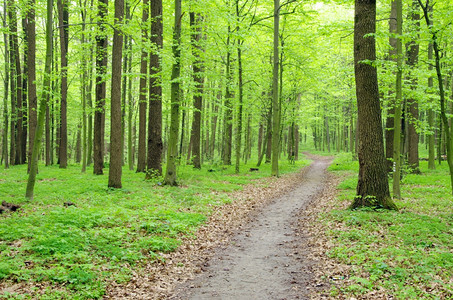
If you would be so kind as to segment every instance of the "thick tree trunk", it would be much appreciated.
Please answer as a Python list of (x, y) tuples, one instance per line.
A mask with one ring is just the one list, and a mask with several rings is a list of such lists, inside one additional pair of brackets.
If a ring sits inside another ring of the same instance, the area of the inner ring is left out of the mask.
[(376, 52), (374, 35), (376, 26), (376, 0), (355, 0), (354, 48), (354, 55), (356, 90), (358, 113), (358, 121), (359, 147), (358, 151), (359, 163), (359, 174), (357, 188), (357, 195), (350, 207), (355, 208), (362, 206), (379, 206), (391, 209), (397, 209), (390, 196), (385, 160), (381, 120), (381, 114), (378, 88), (377, 71), (375, 67), (362, 61), (376, 61)]
[(163, 149), (162, 134), (162, 99), (161, 74), (160, 75), (161, 67), (159, 57), (159, 53), (162, 49), (163, 45), (163, 33), (162, 10), (162, 0), (151, 0), (151, 30), (150, 41), (156, 46), (157, 50), (151, 52), (150, 57), (149, 107), (148, 136), (147, 172), (146, 177), (150, 178), (156, 175), (162, 175), (162, 153)]
[(29, 5), (30, 5), (27, 16), (27, 22), (26, 35), (28, 51), (27, 52), (27, 67), (28, 79), (27, 83), (28, 85), (27, 89), (28, 93), (28, 144), (29, 142), (28, 151), (28, 170), (30, 167), (30, 163), (33, 146), (33, 144), (37, 123), (37, 97), (36, 82), (36, 41), (35, 37), (36, 33), (35, 18), (35, 8), (34, 10), (35, 0), (30, 0)]
[(93, 173), (96, 175), (102, 175), (104, 166), (104, 141), (105, 107), (106, 85), (104, 77), (106, 73), (107, 63), (107, 37), (105, 33), (105, 26), (103, 23), (106, 17), (107, 13), (108, 0), (99, 0), (98, 4), (99, 30), (96, 40), (97, 45), (96, 50), (96, 75), (95, 108), (94, 119), (93, 160), (94, 166)]
[[(138, 153), (137, 172), (146, 172), (146, 114), (147, 104), (146, 100), (147, 96), (147, 79), (148, 81), (147, 72), (148, 65), (147, 64), (149, 54), (145, 47), (143, 47), (141, 53), (140, 75), (139, 98), (139, 124)], [(149, 0), (143, 0), (142, 16), (142, 20), (143, 24), (147, 24), (149, 15)], [(148, 30), (145, 25), (142, 25), (142, 41), (144, 45), (148, 38)]]
[[(120, 30), (115, 28), (113, 37), (112, 60), (112, 73), (111, 96), (111, 110), (110, 157), (108, 187), (115, 188), (121, 188), (122, 184), (121, 180), (122, 174), (123, 154), (122, 133), (121, 129), (122, 125), (121, 89), (122, 67), (121, 61), (122, 57), (123, 39), (123, 35)], [(122, 23), (124, 11), (124, 0), (115, 0), (114, 4), (115, 8), (114, 16), (115, 18), (115, 26), (118, 26)]]
[(178, 154), (177, 147), (179, 124), (179, 107), (181, 99), (180, 98), (180, 85), (179, 81), (181, 66), (181, 61), (180, 59), (181, 55), (180, 51), (181, 39), (181, 21), (182, 16), (181, 11), (181, 0), (175, 0), (175, 18), (173, 36), (173, 44), (172, 49), (174, 60), (172, 68), (171, 83), (171, 111), (170, 134), (168, 142), (166, 172), (164, 180), (165, 184), (173, 186), (177, 185), (176, 162)]

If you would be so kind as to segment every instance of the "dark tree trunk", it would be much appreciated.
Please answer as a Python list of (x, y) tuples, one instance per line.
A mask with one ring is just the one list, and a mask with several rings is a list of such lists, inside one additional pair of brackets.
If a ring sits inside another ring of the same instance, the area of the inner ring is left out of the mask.
[(362, 61), (376, 61), (376, 52), (374, 35), (376, 27), (376, 0), (355, 0), (354, 48), (354, 56), (358, 118), (359, 140), (359, 174), (357, 188), (357, 195), (352, 204), (351, 208), (356, 208), (362, 206), (379, 206), (391, 209), (397, 209), (390, 196), (383, 142), (381, 116), (378, 87), (377, 72), (375, 67)]
[[(3, 112), (4, 121), (3, 121), (2, 144), (2, 159), (4, 162), (6, 169), (9, 168), (8, 145), (8, 128), (9, 124), (8, 109), (9, 82), (10, 78), (9, 77), (10, 74), (9, 69), (9, 58), (8, 39), (8, 35), (5, 29), (3, 35), (4, 41), (5, 61), (4, 68), (5, 66), (4, 87)], [(4, 9), (3, 14), (3, 27), (6, 28), (7, 26), (7, 11), (8, 10)], [(5, 0), (5, 7), (7, 7), (7, 0)]]
[[(147, 104), (146, 100), (147, 96), (147, 73), (147, 62), (149, 54), (144, 46), (141, 53), (140, 77), (139, 96), (139, 124), (138, 153), (137, 172), (146, 172), (146, 114)], [(143, 2), (142, 17), (142, 23), (147, 25), (149, 14), (149, 0), (144, 0)], [(142, 30), (142, 39), (144, 45), (148, 38), (148, 29), (143, 25)]]
[[(393, 99), (394, 89), (391, 89), (389, 93), (389, 106), (386, 119), (385, 132), (385, 151), (387, 167), (387, 172), (392, 172), (393, 168), (393, 154), (394, 132), (394, 115), (395, 111), (394, 107), (395, 103)], [(390, 35), (389, 42), (390, 46), (389, 55), (388, 59), (396, 63), (397, 55), (397, 38), (395, 37), (397, 30), (397, 11), (396, 0), (393, 0), (391, 4), (391, 11), (389, 21), (389, 31)]]
[(162, 175), (162, 153), (163, 149), (162, 134), (162, 104), (161, 69), (161, 64), (159, 58), (159, 53), (162, 49), (163, 45), (163, 33), (162, 10), (162, 0), (151, 0), (151, 30), (150, 41), (157, 47), (156, 51), (152, 51), (150, 55), (150, 70), (149, 95), (148, 145), (147, 168), (147, 173), (146, 177), (149, 178), (155, 175)]
[(231, 40), (231, 29), (229, 24), (228, 27), (227, 46), (226, 69), (226, 81), (225, 104), (225, 113), (224, 120), (225, 124), (224, 126), (225, 130), (224, 134), (223, 157), (223, 165), (231, 165), (232, 145), (233, 124), (232, 123), (233, 119), (232, 116), (233, 112), (232, 101), (233, 95), (230, 86), (232, 81), (231, 70), (231, 52), (230, 48)]
[(263, 150), (263, 139), (264, 127), (261, 121), (259, 125), (258, 138), (258, 157), (261, 157), (261, 154)]
[(67, 68), (68, 64), (67, 60), (68, 46), (68, 42), (69, 38), (68, 33), (68, 5), (67, 1), (57, 0), (58, 14), (59, 25), (60, 41), (60, 55), (61, 71), (60, 75), (61, 83), (60, 117), (60, 139), (59, 152), (60, 168), (67, 168), (68, 158), (68, 147), (67, 124), (67, 92), (68, 88), (67, 75)]
[[(109, 172), (108, 187), (115, 188), (121, 188), (122, 184), (121, 180), (122, 176), (123, 154), (122, 131), (122, 122), (121, 89), (122, 67), (121, 61), (122, 57), (123, 39), (123, 34), (117, 29), (115, 29), (113, 38), (112, 61), (112, 72), (111, 95), (111, 108), (110, 159)], [(114, 15), (115, 21), (115, 25), (119, 26), (122, 23), (124, 11), (124, 0), (115, 0), (114, 4), (115, 10)]]
[(28, 71), (28, 130), (29, 138), (28, 157), (29, 169), (30, 167), (30, 162), (33, 146), (33, 142), (37, 124), (37, 103), (36, 76), (36, 58), (35, 51), (36, 53), (35, 24), (35, 12), (34, 7), (36, 1), (32, 0), (29, 2), (30, 6), (28, 11), (27, 20), (27, 36), (26, 34), (28, 49), (27, 53)]
[(201, 169), (201, 154), (200, 150), (201, 130), (201, 118), (202, 102), (204, 79), (203, 69), (202, 65), (203, 63), (200, 58), (200, 53), (202, 50), (200, 43), (202, 35), (202, 23), (203, 19), (199, 14), (195, 15), (192, 11), (190, 15), (192, 52), (194, 57), (193, 68), (193, 74), (195, 85), (195, 89), (193, 98), (194, 104), (194, 109), (191, 133), (191, 143), (192, 161), (194, 168)]
[[(420, 174), (419, 163), (419, 155), (418, 151), (419, 137), (416, 128), (419, 117), (418, 101), (410, 97), (407, 101), (409, 108), (408, 144), (408, 164), (412, 173)], [(419, 45), (417, 42), (418, 38), (416, 38), (409, 43), (407, 49), (407, 64), (411, 67), (411, 71), (415, 70), (418, 63)], [(413, 0), (412, 6), (411, 17), (415, 27), (414, 30), (418, 33), (420, 25), (420, 16), (418, 12), (419, 7), (417, 0)], [(414, 90), (417, 88), (417, 78), (415, 74), (411, 74), (410, 78), (411, 84), (411, 89)]]
[(94, 123), (93, 156), (94, 169), (93, 171), (95, 175), (102, 175), (104, 166), (104, 136), (105, 114), (106, 83), (104, 77), (106, 73), (107, 63), (107, 37), (105, 33), (105, 26), (103, 23), (107, 14), (107, 10), (108, 0), (99, 0), (98, 5), (99, 27), (99, 31), (96, 37), (97, 46), (96, 49), (96, 82)]

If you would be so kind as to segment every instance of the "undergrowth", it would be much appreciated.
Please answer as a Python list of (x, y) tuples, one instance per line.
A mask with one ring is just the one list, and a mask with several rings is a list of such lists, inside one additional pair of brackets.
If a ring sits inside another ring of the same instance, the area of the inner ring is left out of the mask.
[[(34, 201), (28, 201), (24, 198), (27, 176), (26, 165), (18, 166), (0, 170), (0, 195), (2, 200), (22, 205), (19, 212), (0, 215), (0, 286), (11, 286), (15, 283), (24, 284), (25, 288), (17, 292), (10, 292), (6, 289), (0, 292), (0, 298), (35, 299), (94, 299), (101, 298), (109, 281), (126, 282), (131, 278), (132, 271), (139, 271), (143, 264), (163, 259), (159, 254), (173, 251), (177, 248), (183, 236), (190, 236), (207, 219), (213, 206), (230, 202), (227, 192), (237, 190), (256, 179), (270, 176), (270, 165), (264, 164), (256, 171), (250, 172), (248, 168), (255, 167), (253, 163), (241, 167), (242, 171), (239, 175), (234, 174), (234, 168), (214, 165), (204, 166), (201, 171), (185, 165), (178, 166), (179, 187), (162, 186), (160, 177), (146, 182), (143, 174), (123, 169), (123, 189), (107, 189), (107, 176), (95, 176), (89, 168), (86, 174), (81, 174), (79, 166), (73, 165), (64, 170), (54, 166), (39, 166)], [(308, 160), (300, 160), (294, 165), (282, 160), (280, 167), (282, 173), (294, 172), (308, 164)], [(65, 202), (75, 204), (64, 206)]]
[[(427, 163), (422, 161), (420, 167), (422, 175), (405, 174), (402, 180), (402, 200), (396, 202), (399, 208), (398, 212), (393, 211), (366, 209), (351, 210), (337, 209), (324, 214), (321, 217), (329, 229), (327, 233), (334, 246), (326, 253), (336, 261), (351, 266), (349, 274), (344, 274), (342, 282), (333, 284), (330, 292), (333, 297), (371, 297), (385, 294), (396, 299), (453, 299), (453, 210), (447, 163), (443, 162), (441, 166), (437, 165), (435, 170), (428, 170)], [(358, 162), (351, 160), (350, 156), (340, 155), (329, 169), (344, 179), (338, 186), (337, 207), (345, 207), (345, 201), (349, 204), (355, 195), (357, 180)]]

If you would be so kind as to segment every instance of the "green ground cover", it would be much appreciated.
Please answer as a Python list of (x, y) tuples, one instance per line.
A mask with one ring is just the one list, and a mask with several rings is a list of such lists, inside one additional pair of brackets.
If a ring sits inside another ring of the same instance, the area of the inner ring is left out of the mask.
[[(441, 166), (436, 165), (436, 170), (428, 170), (426, 162), (421, 162), (422, 175), (405, 174), (402, 181), (402, 201), (396, 201), (400, 211), (361, 209), (353, 211), (341, 209), (334, 210), (321, 216), (329, 229), (327, 233), (334, 246), (327, 254), (336, 261), (351, 266), (351, 272), (343, 284), (332, 285), (331, 296), (343, 295), (348, 297), (370, 295), (374, 292), (384, 292), (398, 299), (453, 299), (453, 209), (447, 163), (443, 162)], [(339, 206), (345, 201), (349, 204), (354, 197), (357, 181), (358, 161), (352, 162), (350, 154), (337, 156), (329, 170), (345, 179), (338, 185), (339, 193), (337, 199)]]
[[(241, 167), (242, 171), (239, 175), (234, 175), (234, 167), (206, 166), (201, 170), (196, 170), (189, 166), (180, 166), (178, 170), (180, 187), (161, 186), (161, 178), (145, 182), (144, 175), (123, 169), (123, 189), (107, 189), (107, 175), (97, 176), (91, 174), (92, 170), (88, 169), (86, 174), (80, 174), (80, 166), (71, 166), (64, 171), (55, 166), (48, 167), (40, 166), (35, 192), (35, 199), (29, 203), (24, 197), (27, 177), (25, 165), (0, 170), (0, 199), (22, 205), (20, 212), (0, 214), (0, 283), (29, 282), (57, 285), (57, 289), (49, 287), (42, 299), (76, 299), (99, 298), (104, 295), (107, 280), (128, 281), (132, 270), (138, 270), (146, 262), (162, 259), (158, 254), (173, 251), (178, 247), (182, 236), (191, 235), (209, 216), (212, 206), (230, 202), (227, 192), (238, 190), (257, 179), (270, 176), (270, 165), (264, 164), (256, 172), (248, 172), (254, 164)], [(295, 172), (309, 163), (303, 159), (293, 165), (285, 161), (281, 161), (281, 173)], [(0, 292), (0, 298), (34, 299), (33, 291), (22, 295)], [(73, 206), (64, 206), (64, 202), (73, 202)]]

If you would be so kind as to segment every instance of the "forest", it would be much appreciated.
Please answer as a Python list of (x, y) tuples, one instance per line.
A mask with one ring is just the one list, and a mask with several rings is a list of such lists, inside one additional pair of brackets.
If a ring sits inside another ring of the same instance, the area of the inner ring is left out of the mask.
[[(286, 188), (301, 186), (295, 174), (308, 179), (319, 161), (330, 160), (325, 176), (306, 208), (309, 222), (300, 225), (310, 237), (310, 259), (324, 265), (310, 276), (311, 288), (301, 294), (312, 299), (356, 297), (367, 299), (448, 299), (453, 296), (453, 211), (451, 203), (453, 191), (453, 2), (426, 0), (198, 0), (194, 1), (130, 0), (5, 0), (1, 4), (0, 105), (1, 158), (0, 175), (0, 299), (96, 299), (100, 298), (165, 299), (185, 273), (195, 277), (193, 252), (186, 250), (198, 239), (207, 243), (213, 253), (221, 240), (231, 243), (221, 235), (207, 238), (199, 236), (205, 226), (226, 226), (224, 232), (233, 232), (235, 218), (250, 219), (252, 206), (266, 210), (265, 194), (277, 196)], [(144, 295), (125, 294), (137, 280)], [(151, 269), (154, 279), (142, 280)], [(180, 255), (193, 255), (177, 260)]]

